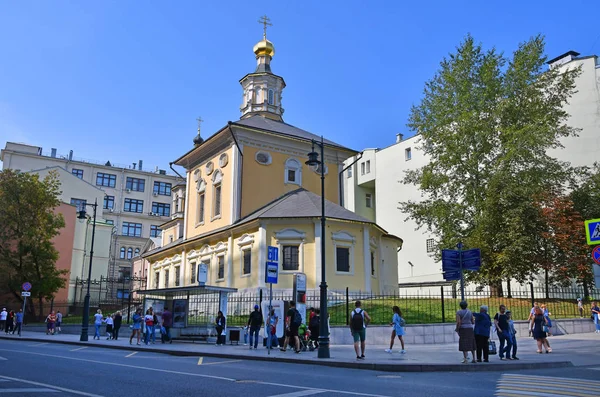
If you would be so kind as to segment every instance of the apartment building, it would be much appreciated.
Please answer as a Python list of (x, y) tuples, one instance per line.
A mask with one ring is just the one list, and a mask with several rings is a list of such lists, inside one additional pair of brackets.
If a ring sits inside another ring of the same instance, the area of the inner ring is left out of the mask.
[[(105, 277), (112, 278), (131, 277), (131, 264), (134, 257), (138, 256), (149, 238), (161, 236), (160, 225), (171, 219), (173, 205), (170, 188), (182, 180), (177, 176), (157, 167), (153, 170), (143, 169), (143, 161), (139, 160), (128, 165), (114, 164), (108, 159), (103, 162), (75, 158), (72, 149), (68, 155), (60, 155), (54, 147), (49, 152), (44, 152), (42, 147), (18, 143), (8, 142), (0, 154), (4, 169), (13, 169), (25, 172), (58, 166), (80, 179), (104, 191), (102, 202), (98, 203), (98, 216), (104, 219), (108, 224), (113, 226), (113, 233), (108, 271)], [(79, 205), (87, 200), (78, 194), (77, 190), (64, 185), (62, 190), (70, 192), (70, 204)], [(63, 179), (62, 184), (69, 183), (69, 179)]]

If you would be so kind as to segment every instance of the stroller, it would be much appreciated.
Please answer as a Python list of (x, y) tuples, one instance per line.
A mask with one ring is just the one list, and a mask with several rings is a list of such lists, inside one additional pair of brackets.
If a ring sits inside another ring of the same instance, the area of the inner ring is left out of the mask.
[[(308, 350), (310, 346), (311, 348), (310, 341), (310, 332), (309, 330), (305, 324), (301, 324), (298, 331), (298, 336), (300, 344), (300, 350), (304, 352)], [(314, 348), (310, 350), (314, 350)]]

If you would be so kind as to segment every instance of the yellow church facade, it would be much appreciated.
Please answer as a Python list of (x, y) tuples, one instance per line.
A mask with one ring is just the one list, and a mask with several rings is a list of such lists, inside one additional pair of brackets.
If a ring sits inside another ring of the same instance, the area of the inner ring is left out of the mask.
[[(326, 234), (321, 234), (321, 189), (320, 168), (306, 165), (307, 155), (313, 148), (312, 141), (322, 138), (284, 122), (280, 96), (286, 82), (271, 72), (270, 64), (275, 48), (265, 37), (253, 48), (257, 61), (257, 69), (240, 80), (244, 92), (240, 120), (231, 122), (205, 140), (200, 137), (200, 126), (192, 149), (173, 162), (186, 170), (186, 183), (173, 187), (173, 214), (171, 220), (162, 225), (162, 246), (143, 255), (149, 264), (147, 286), (151, 289), (186, 287), (197, 285), (199, 267), (202, 263), (208, 268), (207, 285), (250, 291), (265, 287), (265, 270), (268, 246), (279, 247), (279, 282), (274, 288), (278, 290), (292, 289), (294, 273), (306, 273), (308, 290), (319, 289), (322, 265), (326, 267), (326, 280), (331, 290), (345, 290), (384, 293), (396, 292), (398, 287), (397, 252), (402, 247), (402, 239), (389, 234), (376, 224), (340, 206), (341, 186), (339, 179), (344, 160), (355, 155), (355, 151), (324, 139)], [(321, 262), (321, 239), (325, 240), (325, 264)]]

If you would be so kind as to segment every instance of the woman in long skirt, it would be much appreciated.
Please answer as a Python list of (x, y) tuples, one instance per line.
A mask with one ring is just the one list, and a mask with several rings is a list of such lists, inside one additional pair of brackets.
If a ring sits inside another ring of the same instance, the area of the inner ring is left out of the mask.
[(463, 301), (460, 304), (461, 310), (456, 311), (456, 331), (459, 335), (459, 351), (463, 352), (463, 358), (462, 363), (464, 364), (468, 363), (468, 352), (472, 352), (472, 363), (476, 363), (476, 344), (473, 327), (474, 321), (473, 314), (468, 308), (467, 302)]

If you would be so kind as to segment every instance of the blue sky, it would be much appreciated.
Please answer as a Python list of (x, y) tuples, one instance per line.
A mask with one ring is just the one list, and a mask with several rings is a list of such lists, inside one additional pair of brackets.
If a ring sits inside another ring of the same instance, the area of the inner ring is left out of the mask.
[(267, 34), (277, 50), (272, 63), (273, 72), (284, 77), (288, 86), (283, 93), (284, 121), (358, 150), (368, 147), (384, 147), (394, 142), (396, 132), (408, 134), (406, 123), (411, 105), (419, 101), (425, 82), (432, 77), (441, 61), (469, 32), (486, 47), (494, 47), (509, 54), (521, 42), (538, 33), (546, 35), (548, 56), (553, 57), (572, 49), (585, 55), (600, 54), (599, 1), (505, 1), (501, 2), (449, 1), (218, 1), (100, 1), (57, 1), (3, 2), (0, 19), (0, 146), (8, 140), (40, 145), (48, 152), (54, 146), (62, 155), (73, 149), (75, 157), (129, 164), (142, 158), (146, 167), (157, 165), (162, 168), (191, 148), (198, 115), (204, 119), (203, 133), (205, 137), (239, 116), (242, 93), (238, 80), (256, 67), (252, 46), (261, 39), (262, 29), (256, 20), (266, 12), (274, 25)]

